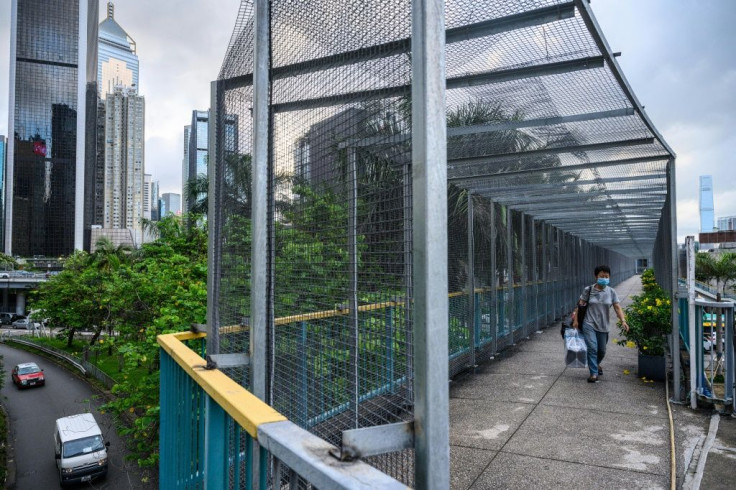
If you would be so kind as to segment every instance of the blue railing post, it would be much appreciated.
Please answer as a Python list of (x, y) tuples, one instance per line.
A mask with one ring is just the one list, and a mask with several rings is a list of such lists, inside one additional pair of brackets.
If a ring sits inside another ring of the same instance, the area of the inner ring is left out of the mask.
[(205, 453), (204, 457), (205, 467), (205, 489), (220, 489), (227, 488), (226, 483), (226, 477), (228, 474), (228, 469), (226, 449), (229, 440), (227, 432), (227, 422), (225, 410), (214, 400), (207, 395), (206, 402), (205, 431)]
[(159, 466), (160, 482), (161, 488), (174, 488), (173, 468), (172, 466), (173, 458), (171, 453), (175, 447), (173, 435), (173, 430), (176, 426), (177, 422), (175, 417), (176, 411), (172, 405), (170, 392), (172, 375), (172, 365), (173, 361), (164, 349), (159, 349), (160, 355), (160, 414), (163, 414), (160, 418), (159, 445)]
[(473, 340), (473, 347), (476, 348), (480, 347), (480, 327), (481, 323), (480, 310), (480, 293), (473, 293), (473, 296), (475, 296), (475, 315), (473, 315), (473, 323), (476, 323), (473, 327), (473, 333), (474, 331)]

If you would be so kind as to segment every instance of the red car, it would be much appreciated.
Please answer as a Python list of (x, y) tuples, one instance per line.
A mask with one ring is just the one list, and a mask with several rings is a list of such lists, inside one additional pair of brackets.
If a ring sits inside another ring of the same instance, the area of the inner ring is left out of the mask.
[(35, 386), (43, 386), (45, 383), (45, 377), (42, 369), (40, 369), (36, 363), (30, 362), (16, 365), (12, 371), (12, 378), (13, 382), (19, 389), (21, 388)]

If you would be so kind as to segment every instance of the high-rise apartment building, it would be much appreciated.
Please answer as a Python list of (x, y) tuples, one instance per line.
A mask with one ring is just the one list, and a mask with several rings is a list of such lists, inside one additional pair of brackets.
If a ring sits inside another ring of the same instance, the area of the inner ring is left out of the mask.
[(725, 217), (718, 218), (718, 224), (717, 226), (719, 231), (729, 231), (736, 230), (736, 216), (729, 216)]
[(105, 99), (104, 204), (103, 229), (127, 228), (132, 230), (136, 245), (142, 243), (142, 225), (144, 202), (144, 99), (130, 89), (118, 86)]
[(180, 215), (181, 213), (181, 196), (176, 193), (164, 193), (160, 201), (160, 217), (162, 218), (169, 214)]
[(709, 233), (713, 231), (715, 226), (714, 213), (713, 184), (711, 175), (699, 176), (699, 201), (700, 223), (700, 233)]
[(114, 20), (114, 6), (112, 2), (107, 2), (107, 17), (99, 25), (99, 45), (97, 75), (99, 83), (99, 95), (104, 100), (108, 93), (113, 93), (115, 87), (125, 87), (137, 92), (139, 72), (139, 62), (136, 51), (136, 43), (120, 25)]
[(85, 162), (91, 147), (86, 145), (88, 127), (87, 120), (89, 110), (87, 93), (90, 86), (96, 91), (97, 34), (99, 8), (97, 0), (73, 0), (49, 2), (45, 0), (11, 0), (11, 35), (9, 71), (9, 138), (7, 152), (5, 211), (5, 253), (23, 256), (42, 255), (58, 257), (84, 247), (85, 219)]

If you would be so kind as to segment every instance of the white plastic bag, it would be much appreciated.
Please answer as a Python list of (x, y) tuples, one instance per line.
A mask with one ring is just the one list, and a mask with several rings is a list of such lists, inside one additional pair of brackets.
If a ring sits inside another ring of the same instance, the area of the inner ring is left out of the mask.
[(585, 340), (579, 330), (572, 328), (567, 328), (565, 331), (566, 361), (566, 366), (574, 368), (587, 368), (587, 349)]

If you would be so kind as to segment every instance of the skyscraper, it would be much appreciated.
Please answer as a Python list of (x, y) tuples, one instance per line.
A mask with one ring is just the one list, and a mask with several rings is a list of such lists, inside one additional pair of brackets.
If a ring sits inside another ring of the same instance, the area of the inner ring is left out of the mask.
[(9, 138), (7, 152), (6, 190), (5, 253), (24, 256), (35, 255), (57, 256), (66, 255), (84, 246), (85, 172), (87, 117), (87, 88), (96, 82), (98, 0), (70, 0), (62, 2), (50, 2), (42, 0), (11, 0), (11, 24), (9, 108)]
[(715, 226), (714, 217), (714, 209), (713, 190), (712, 175), (699, 176), (699, 199), (700, 225), (700, 233), (709, 233), (713, 231)]
[(182, 202), (183, 212), (188, 212), (194, 203), (190, 201), (187, 191), (187, 182), (196, 180), (200, 174), (207, 175), (208, 145), (209, 111), (204, 111), (194, 110), (192, 113), (192, 119), (191, 126), (185, 127), (185, 140), (186, 138), (186, 128), (189, 128), (188, 146), (185, 150), (185, 154), (187, 158), (186, 178), (183, 182)]
[(151, 198), (152, 174), (144, 174), (143, 200), (143, 218), (147, 220), (151, 220)]
[(153, 221), (157, 221), (160, 219), (159, 208), (159, 181), (152, 181), (151, 184), (150, 198), (151, 200), (151, 218)]
[[(187, 182), (196, 180), (199, 176), (208, 174), (209, 146), (209, 111), (193, 110), (191, 125), (184, 126), (184, 155), (182, 177), (182, 212), (189, 212), (194, 202), (190, 202), (187, 190)], [(225, 156), (236, 154), (238, 150), (238, 120), (236, 115), (226, 115), (224, 127), (224, 146), (223, 150)]]
[(724, 217), (718, 218), (718, 231), (729, 231), (736, 230), (736, 216), (728, 216)]
[(182, 193), (184, 204), (184, 209), (187, 210), (189, 209), (187, 202), (187, 189), (189, 178), (189, 148), (191, 129), (191, 125), (186, 125), (184, 128), (183, 138), (184, 142), (183, 147), (182, 172)]
[(164, 193), (160, 201), (160, 217), (162, 218), (169, 214), (181, 215), (181, 195), (174, 193)]
[(4, 235), (4, 221), (5, 217), (4, 210), (5, 181), (6, 155), (6, 140), (4, 135), (0, 135), (0, 222), (0, 243), (4, 243), (3, 237)]
[(118, 86), (105, 99), (105, 140), (104, 215), (102, 224), (104, 229), (112, 229), (127, 228), (132, 230), (136, 245), (142, 243), (142, 225), (144, 202), (144, 98), (136, 95), (133, 90)]
[(126, 87), (138, 92), (139, 63), (136, 51), (136, 43), (114, 19), (114, 6), (112, 2), (107, 2), (107, 17), (99, 25), (99, 46), (97, 74), (99, 82), (100, 97), (104, 100), (108, 93), (113, 93), (114, 88), (118, 86)]

